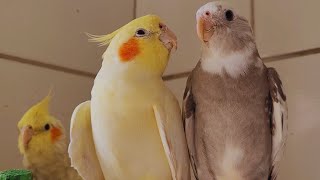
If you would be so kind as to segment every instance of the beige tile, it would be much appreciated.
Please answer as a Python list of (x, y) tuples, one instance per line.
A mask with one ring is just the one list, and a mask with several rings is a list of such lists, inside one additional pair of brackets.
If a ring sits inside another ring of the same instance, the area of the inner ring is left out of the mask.
[[(196, 25), (195, 14), (197, 9), (209, 1), (205, 0), (174, 0), (176, 1), (168, 0), (163, 0), (159, 1), (153, 0), (137, 0), (137, 12), (138, 16), (140, 16), (152, 13), (159, 15), (166, 23), (176, 34), (178, 38), (178, 51), (173, 54), (170, 62), (167, 69), (166, 74), (169, 74), (191, 70), (199, 59), (200, 55), (200, 44), (196, 34)], [(250, 15), (250, 0), (229, 0), (230, 4), (240, 11), (239, 12), (245, 16), (249, 19)]]
[(27, 1), (13, 0), (2, 0), (0, 3), (0, 20), (1, 24), (0, 33), (0, 52), (49, 63), (92, 72), (96, 72), (100, 66), (102, 53), (106, 48), (99, 48), (93, 43), (88, 43), (87, 36), (83, 33), (88, 32), (94, 34), (104, 34), (109, 33), (133, 19), (133, 0), (114, 1), (100, 0), (89, 1), (85, 0), (31, 0)]
[(261, 55), (264, 57), (279, 54), (316, 47), (320, 47), (320, 41), (319, 37), (320, 27), (318, 9), (320, 5), (320, 0), (314, 0), (303, 1), (299, 0), (283, 1), (273, 0), (255, 0), (255, 13), (256, 35)]
[(185, 89), (187, 78), (180, 78), (178, 79), (167, 81), (166, 82), (167, 87), (171, 90), (176, 97), (179, 102), (180, 106), (182, 105), (183, 98), (183, 94)]
[(320, 104), (320, 95), (319, 72), (320, 60), (319, 62), (320, 55), (313, 55), (311, 56), (303, 57), (275, 62), (267, 63), (268, 66), (272, 66), (276, 68), (280, 75), (284, 85), (288, 100), (289, 118), (289, 129), (290, 133), (288, 141), (286, 153), (281, 167), (280, 180), (303, 180), (301, 179), (310, 180), (314, 180), (319, 179), (320, 175), (319, 166), (320, 168), (320, 156), (318, 155), (320, 151), (320, 145), (318, 137), (320, 136), (320, 110), (319, 112)]
[(51, 113), (62, 121), (69, 136), (69, 125), (71, 114), (76, 106), (80, 103), (90, 98), (90, 93), (94, 79), (80, 77), (68, 74), (53, 71), (31, 66), (7, 61), (0, 58), (0, 80), (1, 84), (0, 105), (0, 119), (1, 123), (0, 128), (0, 141), (1, 145), (0, 156), (0, 170), (12, 168), (18, 168), (22, 167), (21, 158), (17, 146), (17, 138), (18, 136), (17, 123), (28, 108), (33, 105), (46, 96), (50, 88), (53, 87), (54, 96), (51, 106)]

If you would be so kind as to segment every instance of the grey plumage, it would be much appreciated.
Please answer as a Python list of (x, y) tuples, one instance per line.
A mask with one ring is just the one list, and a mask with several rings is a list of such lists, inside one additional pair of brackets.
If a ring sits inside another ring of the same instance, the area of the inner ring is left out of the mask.
[[(252, 33), (246, 28), (234, 31), (227, 21), (213, 24), (214, 32), (210, 32), (213, 36), (209, 42), (204, 42), (203, 57), (192, 72), (188, 79), (184, 95), (183, 108), (183, 117), (191, 162), (194, 173), (197, 179), (202, 180), (275, 180), (278, 174), (280, 157), (283, 153), (286, 136), (287, 123), (286, 97), (283, 92), (281, 80), (275, 69), (266, 67), (261, 60), (255, 46), (254, 38), (246, 38)], [(212, 7), (218, 7), (212, 13), (214, 18), (226, 11), (222, 4), (208, 4), (199, 10), (207, 12)], [(223, 47), (228, 47), (227, 43), (229, 38), (233, 38), (232, 42), (237, 41), (243, 47), (238, 47), (220, 50), (219, 45), (222, 41)], [(242, 26), (250, 26), (240, 17)], [(240, 62), (241, 68), (239, 72), (235, 64)], [(228, 34), (223, 30), (229, 30)], [(241, 32), (247, 35), (242, 36)], [(219, 56), (219, 52), (224, 55)], [(222, 67), (217, 70), (217, 66)]]
[[(242, 149), (245, 154), (252, 154), (252, 156), (247, 156), (238, 164), (239, 170), (245, 179), (257, 179), (256, 175), (272, 179), (269, 168), (272, 166), (271, 150), (272, 152), (272, 128), (276, 128), (272, 118), (273, 108), (273, 103), (267, 103), (277, 100), (276, 94), (279, 92), (284, 100), (286, 99), (282, 91), (278, 75), (274, 69), (263, 67), (262, 69), (252, 66), (245, 76), (235, 79), (231, 78), (226, 75), (222, 77), (218, 75), (212, 75), (201, 70), (200, 62), (189, 77), (187, 88), (184, 95), (184, 109), (183, 113), (185, 121), (187, 138), (192, 162), (194, 168), (206, 168), (202, 170), (206, 177), (216, 176), (216, 174), (223, 173), (219, 166), (229, 143)], [(280, 88), (274, 89), (276, 87)]]

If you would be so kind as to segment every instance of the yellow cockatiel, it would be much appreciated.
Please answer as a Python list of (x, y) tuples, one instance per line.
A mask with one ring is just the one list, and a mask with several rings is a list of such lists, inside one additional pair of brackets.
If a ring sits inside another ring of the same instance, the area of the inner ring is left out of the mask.
[(26, 168), (31, 170), (33, 175), (34, 179), (39, 180), (80, 180), (82, 179), (74, 168), (71, 167), (70, 163), (70, 159), (68, 156), (67, 147), (68, 149), (66, 136), (64, 128), (61, 122), (49, 113), (49, 106), (51, 98), (51, 93), (39, 102), (31, 107), (23, 116), (19, 122), (18, 125), (19, 132), (18, 145), (20, 152), (23, 156), (23, 163)]
[(111, 180), (190, 180), (189, 160), (183, 126), (180, 113), (180, 109), (177, 99), (165, 85), (162, 79), (162, 75), (166, 67), (170, 54), (171, 49), (176, 47), (177, 40), (173, 32), (155, 15), (148, 15), (134, 20), (113, 33), (103, 36), (94, 36), (92, 40), (109, 46), (103, 56), (102, 66), (94, 82), (91, 100), (80, 104), (74, 111), (71, 121), (71, 141), (69, 147), (69, 153), (72, 164), (83, 178), (87, 180), (98, 180), (102, 179)]

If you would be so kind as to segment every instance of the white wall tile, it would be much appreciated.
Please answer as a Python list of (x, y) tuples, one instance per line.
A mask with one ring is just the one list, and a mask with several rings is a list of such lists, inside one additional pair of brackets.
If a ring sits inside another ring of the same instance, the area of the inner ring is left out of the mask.
[(289, 120), (289, 129), (290, 133), (285, 156), (281, 167), (280, 180), (315, 180), (319, 179), (320, 175), (319, 166), (320, 168), (320, 156), (318, 155), (320, 151), (320, 145), (319, 141), (320, 131), (320, 90), (319, 77), (320, 55), (313, 55), (311, 56), (303, 57), (280, 61), (269, 63), (266, 65), (275, 67), (280, 75), (283, 82), (288, 100)]
[(0, 52), (44, 62), (92, 72), (97, 72), (101, 62), (101, 57), (105, 48), (98, 48), (96, 44), (92, 43), (88, 43), (88, 37), (83, 33), (88, 32), (94, 34), (106, 34), (113, 31), (132, 20), (133, 16), (133, 0), (108, 1), (108, 0), (31, 0), (26, 1), (14, 0), (1, 0), (0, 3)]
[(255, 12), (256, 36), (260, 52), (263, 57), (273, 55), (286, 53), (294, 51), (307, 49), (311, 48), (320, 47), (320, 41), (319, 34), (320, 30), (319, 15), (318, 11), (320, 4), (320, 0), (308, 0), (304, 1), (298, 0), (287, 0), (283, 1), (273, 0), (255, 0)]
[(39, 101), (48, 94), (50, 87), (53, 87), (53, 98), (51, 106), (51, 113), (63, 122), (68, 136), (69, 136), (69, 126), (71, 114), (76, 106), (80, 103), (90, 98), (90, 93), (93, 83), (93, 79), (81, 77), (64, 73), (40, 68), (28, 65), (21, 64), (0, 59), (0, 80), (1, 84), (0, 103), (0, 147), (0, 170), (12, 168), (18, 168), (22, 167), (22, 159), (17, 146), (17, 141), (18, 135), (17, 124), (26, 110)]
[[(198, 9), (203, 5), (210, 1), (206, 0), (173, 0), (137, 0), (137, 15), (140, 16), (152, 13), (160, 16), (163, 20), (176, 34), (178, 38), (178, 51), (173, 54), (170, 62), (167, 69), (166, 74), (171, 74), (179, 72), (188, 71), (193, 68), (200, 57), (200, 44), (196, 32), (196, 23), (195, 14)], [(228, 2), (244, 16), (250, 20), (250, 0), (229, 0)]]

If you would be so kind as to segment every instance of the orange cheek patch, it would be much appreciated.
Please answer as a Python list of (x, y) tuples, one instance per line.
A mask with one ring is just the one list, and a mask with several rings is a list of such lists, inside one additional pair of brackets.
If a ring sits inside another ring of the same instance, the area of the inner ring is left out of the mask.
[(134, 38), (131, 38), (131, 39), (122, 45), (119, 50), (119, 54), (121, 61), (122, 61), (126, 62), (131, 60), (136, 56), (138, 55), (140, 51), (139, 47), (138, 40)]
[(61, 130), (59, 128), (53, 127), (52, 126), (50, 133), (51, 131), (51, 138), (52, 142), (55, 142), (62, 134)]

